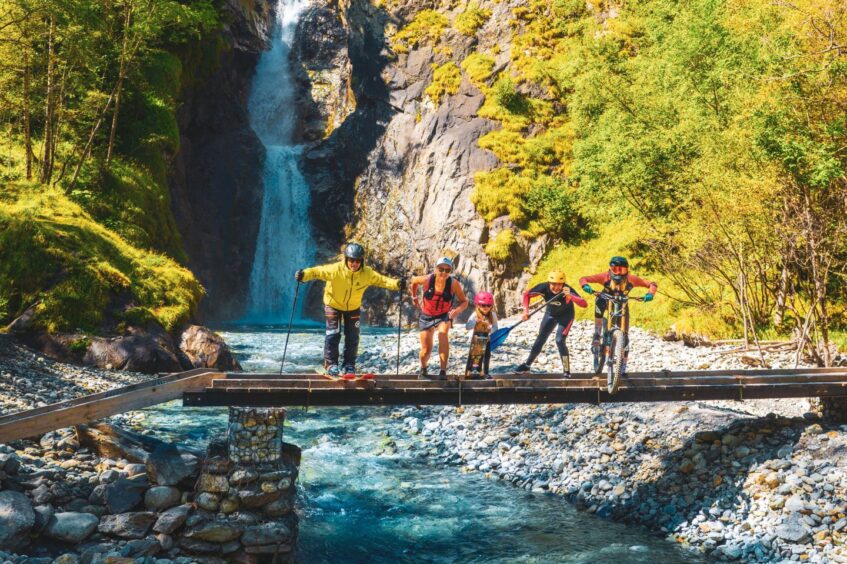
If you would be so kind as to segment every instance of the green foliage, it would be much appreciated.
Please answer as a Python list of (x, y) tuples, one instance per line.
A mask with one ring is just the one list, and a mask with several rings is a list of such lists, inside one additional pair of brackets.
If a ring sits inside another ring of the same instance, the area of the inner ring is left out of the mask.
[(405, 53), (419, 45), (428, 44), (434, 44), (438, 42), (449, 22), (443, 14), (431, 9), (419, 11), (408, 24), (395, 34), (391, 41), (392, 47), (397, 53)]
[(187, 319), (203, 292), (193, 275), (173, 260), (186, 260), (171, 210), (168, 177), (171, 160), (179, 148), (179, 131), (176, 119), (177, 99), (186, 80), (180, 56), (191, 62), (191, 81), (212, 70), (222, 47), (217, 10), (210, 0), (114, 0), (82, 2), (12, 0), (0, 4), (0, 128), (12, 144), (0, 178), (4, 185), (0, 218), (0, 320), (7, 321), (39, 299), (39, 321), (46, 330), (113, 330), (115, 315), (143, 321), (157, 320), (169, 328)]
[(491, 89), (490, 95), (495, 103), (509, 112), (516, 114), (526, 114), (529, 110), (529, 106), (524, 96), (518, 92), (512, 79), (508, 76), (501, 76), (495, 83)]
[(31, 185), (10, 184), (2, 195), (0, 215), (0, 294), (18, 311), (40, 300), (38, 320), (47, 331), (76, 330), (97, 331), (101, 329), (105, 314), (114, 302), (126, 302), (131, 308), (142, 309), (168, 329), (187, 320), (203, 294), (203, 290), (190, 271), (163, 255), (131, 246), (115, 233), (93, 220), (91, 216), (57, 190), (43, 190)]
[(461, 62), (461, 67), (472, 83), (481, 89), (485, 89), (487, 85), (486, 83), (492, 74), (495, 62), (493, 58), (487, 55), (476, 53), (472, 53)]
[(432, 81), (429, 86), (425, 89), (425, 93), (432, 99), (437, 107), (443, 95), (451, 95), (458, 92), (461, 82), (461, 72), (458, 66), (451, 62), (438, 66), (434, 69)]
[(474, 36), (479, 28), (483, 26), (491, 16), (491, 11), (486, 9), (482, 9), (477, 5), (471, 3), (464, 12), (460, 13), (454, 20), (453, 27), (462, 34), (468, 36)]
[(504, 229), (497, 234), (494, 239), (490, 240), (485, 247), (486, 254), (493, 260), (501, 262), (507, 261), (511, 256), (516, 243), (516, 238), (514, 232), (510, 229)]

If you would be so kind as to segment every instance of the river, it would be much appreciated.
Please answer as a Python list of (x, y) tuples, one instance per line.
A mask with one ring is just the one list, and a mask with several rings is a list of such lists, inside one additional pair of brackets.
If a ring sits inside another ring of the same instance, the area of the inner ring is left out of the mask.
[[(421, 438), (407, 436), (389, 408), (290, 408), (285, 428), (286, 440), (304, 449), (299, 483), (298, 510), (301, 518), (298, 554), (301, 562), (526, 562), (644, 563), (699, 562), (698, 557), (639, 528), (613, 523), (579, 511), (558, 496), (533, 493), (475, 474), (463, 474), (457, 468), (431, 464), (419, 449)], [(176, 439), (204, 449), (210, 438), (224, 432), (227, 411), (213, 408), (185, 409), (174, 403), (146, 410), (145, 427), (159, 437)], [(247, 327), (220, 331), (247, 371), (278, 371), (285, 333), (273, 328)], [(305, 328), (291, 334), (285, 371), (309, 370), (320, 362), (322, 347), (322, 331)], [(365, 327), (361, 345), (363, 349), (391, 337), (384, 331)]]

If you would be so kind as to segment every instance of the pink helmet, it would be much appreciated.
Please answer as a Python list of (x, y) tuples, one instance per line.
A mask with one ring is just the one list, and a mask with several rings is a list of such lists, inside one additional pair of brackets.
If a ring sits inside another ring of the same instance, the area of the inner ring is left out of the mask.
[(474, 304), (478, 306), (494, 306), (494, 295), (490, 292), (484, 291), (476, 294), (474, 300)]

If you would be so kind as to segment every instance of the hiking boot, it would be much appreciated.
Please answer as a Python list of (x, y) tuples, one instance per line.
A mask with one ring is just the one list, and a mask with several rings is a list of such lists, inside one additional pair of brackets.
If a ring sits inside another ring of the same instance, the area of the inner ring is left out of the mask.
[(442, 369), (440, 370), (439, 371), (438, 378), (441, 380), (445, 380), (447, 379), (447, 375), (446, 370)]
[(565, 378), (571, 378), (569, 358), (568, 354), (561, 357), (563, 376)]
[(419, 371), (418, 378), (420, 380), (428, 380), (430, 379), (428, 373), (427, 367), (426, 366), (422, 366)]
[(355, 374), (355, 367), (352, 365), (345, 365), (343, 368), (343, 373), (348, 374)]
[(335, 377), (340, 375), (340, 370), (338, 366), (336, 365), (332, 365), (327, 368), (327, 374), (331, 376)]
[(530, 365), (524, 363), (520, 365), (515, 369), (516, 374), (517, 373), (526, 373), (530, 372)]

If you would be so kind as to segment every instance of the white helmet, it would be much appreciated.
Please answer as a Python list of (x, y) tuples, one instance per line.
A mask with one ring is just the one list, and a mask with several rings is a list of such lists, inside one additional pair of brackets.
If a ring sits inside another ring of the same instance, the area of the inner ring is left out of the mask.
[(455, 268), (453, 262), (450, 258), (446, 257), (440, 257), (436, 263), (435, 267), (437, 268), (442, 265), (446, 265), (450, 267), (451, 271)]

